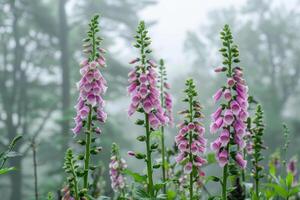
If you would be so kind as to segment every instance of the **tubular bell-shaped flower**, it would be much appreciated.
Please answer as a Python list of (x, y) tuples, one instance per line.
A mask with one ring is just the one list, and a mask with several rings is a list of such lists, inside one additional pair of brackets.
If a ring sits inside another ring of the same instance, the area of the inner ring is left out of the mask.
[(234, 44), (231, 32), (228, 25), (226, 25), (221, 33), (221, 38), (223, 42), (223, 46), (220, 50), (224, 59), (223, 64), (227, 66), (219, 68), (215, 71), (219, 73), (223, 72), (226, 73), (227, 81), (216, 93), (213, 98), (216, 103), (224, 97), (224, 101), (212, 115), (212, 122), (210, 126), (210, 132), (215, 133), (220, 130), (221, 134), (215, 141), (211, 143), (212, 150), (216, 152), (216, 158), (220, 166), (224, 167), (223, 180), (223, 192), (222, 196), (224, 200), (227, 198), (226, 189), (226, 185), (228, 173), (228, 165), (231, 160), (234, 160), (236, 164), (242, 168), (246, 167), (247, 163), (242, 154), (243, 150), (246, 145), (244, 139), (247, 126), (246, 121), (248, 117), (248, 87), (243, 77), (243, 72), (242, 68), (234, 65), (239, 63), (239, 53), (237, 45)]
[(148, 193), (150, 197), (154, 197), (155, 193), (154, 194), (153, 173), (152, 158), (151, 153), (157, 150), (158, 144), (151, 144), (150, 137), (151, 132), (168, 123), (168, 118), (161, 104), (160, 97), (160, 91), (157, 87), (157, 80), (158, 76), (155, 70), (156, 66), (155, 62), (149, 58), (151, 51), (148, 46), (152, 43), (149, 36), (148, 37), (148, 32), (145, 27), (145, 23), (141, 21), (137, 29), (137, 35), (135, 36), (136, 42), (135, 46), (138, 50), (139, 48), (140, 56), (134, 59), (129, 63), (135, 65), (134, 69), (129, 73), (129, 83), (128, 92), (131, 97), (131, 103), (128, 112), (129, 116), (133, 115), (136, 111), (144, 114), (144, 119), (137, 120), (136, 124), (139, 125), (144, 126), (145, 128), (146, 135), (138, 137), (138, 141), (146, 143), (146, 156), (145, 154), (130, 152), (130, 155), (134, 156), (138, 159), (142, 159), (146, 162), (147, 166), (147, 187)]
[(196, 99), (197, 96), (196, 87), (192, 79), (186, 80), (186, 88), (185, 92), (187, 97), (183, 101), (188, 103), (188, 109), (180, 113), (184, 113), (185, 118), (184, 122), (179, 125), (180, 130), (178, 134), (175, 138), (176, 145), (178, 146), (179, 152), (178, 156), (176, 158), (177, 164), (184, 164), (184, 173), (189, 175), (190, 180), (189, 183), (189, 190), (190, 200), (195, 198), (193, 191), (194, 183), (199, 181), (200, 177), (204, 175), (201, 166), (207, 162), (202, 156), (206, 149), (206, 144), (207, 142), (204, 136), (205, 129), (201, 121), (203, 117), (201, 110), (202, 108), (200, 104)]
[(111, 160), (109, 166), (109, 171), (111, 182), (111, 186), (114, 191), (115, 192), (119, 193), (119, 197), (125, 197), (121, 195), (125, 195), (124, 192), (126, 185), (125, 183), (126, 179), (123, 174), (125, 169), (127, 168), (127, 166), (126, 161), (122, 158), (120, 157), (119, 148), (114, 142), (112, 145), (112, 147)]

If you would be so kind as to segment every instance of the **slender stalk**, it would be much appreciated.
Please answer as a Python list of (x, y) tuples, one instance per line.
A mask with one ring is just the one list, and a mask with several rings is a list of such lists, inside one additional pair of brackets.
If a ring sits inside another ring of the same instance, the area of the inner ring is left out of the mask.
[(148, 191), (151, 197), (153, 197), (154, 196), (153, 183), (152, 161), (151, 156), (150, 139), (150, 135), (151, 133), (149, 123), (149, 118), (148, 114), (145, 114), (146, 130), (146, 141), (147, 159), (147, 166), (148, 184)]
[[(161, 130), (161, 149), (162, 153), (161, 151), (162, 155), (162, 177), (163, 183), (167, 182), (166, 181), (166, 172), (165, 165), (166, 167), (165, 154), (165, 149), (164, 134), (164, 128), (162, 125)], [(164, 184), (163, 190), (163, 191), (166, 195), (166, 184)]]
[(37, 169), (37, 165), (36, 152), (36, 148), (35, 139), (33, 139), (32, 142), (33, 159), (34, 175), (34, 182), (35, 196), (35, 200), (38, 200), (39, 199), (38, 192), (38, 184)]
[[(226, 164), (223, 169), (223, 174), (222, 191), (222, 198), (223, 200), (227, 200), (227, 187), (228, 169), (228, 164)], [(230, 40), (227, 40), (227, 44), (228, 60), (228, 72), (227, 76), (230, 77), (232, 76), (232, 58), (231, 49), (231, 45), (229, 41)], [(226, 149), (230, 157), (229, 146), (230, 148), (230, 146), (230, 140), (226, 147)], [(228, 130), (230, 134), (230, 127), (229, 126)], [(228, 101), (228, 103), (228, 108), (230, 105)]]
[[(89, 172), (90, 154), (91, 139), (92, 129), (92, 109), (93, 109), (91, 105), (89, 105), (89, 111), (87, 123), (86, 140), (85, 154), (84, 167), (84, 188), (88, 189), (88, 178)], [(92, 33), (92, 50), (91, 59), (92, 61), (95, 60), (96, 54), (95, 34), (95, 30), (93, 30)]]
[(75, 196), (75, 200), (80, 200), (79, 197), (78, 187), (77, 176), (75, 172), (75, 170), (73, 162), (71, 164), (72, 174), (74, 178), (74, 184)]
[(255, 189), (257, 198), (259, 198), (259, 179), (256, 179), (255, 182), (256, 186), (255, 184)]
[(88, 117), (87, 125), (86, 138), (85, 154), (84, 171), (84, 188), (88, 189), (88, 177), (89, 171), (90, 153), (91, 135), (91, 131), (92, 125), (91, 127), (92, 119), (92, 107), (93, 106), (89, 105), (89, 109), (90, 109)]
[[(190, 131), (189, 134), (189, 160), (192, 164), (193, 167), (193, 155), (191, 150), (192, 140), (193, 139), (192, 136), (192, 131)], [(192, 171), (190, 174), (190, 181), (189, 188), (190, 196), (190, 200), (193, 200), (193, 168)], [(190, 122), (193, 122), (193, 107), (192, 102), (193, 104), (193, 99), (191, 96), (189, 99), (190, 109), (189, 107), (190, 118)]]
[[(165, 154), (165, 149), (164, 132), (164, 126), (161, 126), (161, 146), (162, 164), (162, 179), (163, 183), (167, 182), (166, 181), (166, 170), (165, 165), (166, 167)], [(160, 96), (161, 100), (161, 104), (163, 108), (165, 107), (164, 104), (164, 78), (162, 70), (162, 66), (161, 65), (160, 84), (160, 92), (161, 92)], [(163, 190), (164, 194), (166, 194), (166, 183), (165, 185), (164, 183)]]
[(228, 164), (226, 164), (223, 169), (223, 174), (222, 189), (222, 200), (227, 200), (227, 185), (228, 169)]

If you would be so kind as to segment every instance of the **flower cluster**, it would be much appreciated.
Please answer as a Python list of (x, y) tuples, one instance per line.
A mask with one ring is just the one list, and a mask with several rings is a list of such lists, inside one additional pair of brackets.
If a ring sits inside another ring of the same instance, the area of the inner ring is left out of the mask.
[(187, 88), (185, 91), (187, 98), (183, 101), (189, 103), (189, 107), (190, 108), (179, 113), (184, 114), (185, 118), (184, 122), (179, 125), (180, 130), (178, 134), (175, 138), (175, 141), (179, 151), (179, 155), (176, 158), (176, 162), (184, 165), (184, 172), (189, 175), (193, 170), (197, 171), (199, 176), (203, 176), (204, 175), (201, 170), (201, 166), (207, 162), (201, 155), (206, 151), (206, 145), (207, 141), (204, 137), (205, 129), (201, 122), (202, 117), (203, 119), (203, 114), (201, 112), (201, 106), (199, 102), (194, 98), (198, 96), (192, 79), (188, 79), (186, 83)]
[(173, 107), (172, 96), (165, 90), (169, 90), (171, 87), (169, 83), (167, 83), (167, 74), (166, 69), (164, 65), (164, 62), (161, 58), (160, 62), (159, 71), (159, 81), (160, 85), (159, 86), (161, 94), (161, 99), (162, 107), (165, 108), (165, 112), (167, 117), (168, 117), (168, 121), (170, 125), (173, 125), (174, 121), (173, 116), (172, 105)]
[[(233, 44), (232, 36), (229, 27), (227, 25), (221, 33), (221, 37), (224, 47), (220, 49), (224, 58), (224, 64), (227, 64), (227, 67), (221, 67), (214, 70), (217, 72), (227, 72), (227, 84), (218, 90), (213, 97), (215, 102), (219, 101), (223, 96), (225, 102), (219, 106), (215, 112), (211, 115), (212, 121), (210, 128), (210, 132), (214, 134), (220, 129), (220, 136), (215, 141), (211, 143), (211, 149), (216, 152), (216, 157), (221, 167), (224, 167), (228, 163), (230, 154), (229, 149), (229, 144), (237, 145), (237, 149), (242, 150), (245, 146), (244, 135), (245, 137), (247, 126), (246, 121), (248, 117), (248, 87), (243, 77), (243, 70), (239, 67), (232, 67), (232, 64), (240, 62), (238, 58), (239, 54), (237, 46)], [(234, 153), (233, 158), (240, 167), (245, 168), (247, 163), (242, 154), (238, 151)]]
[(125, 187), (125, 180), (126, 180), (123, 174), (123, 172), (127, 167), (127, 165), (124, 159), (122, 158), (120, 158), (118, 146), (114, 143), (112, 145), (112, 153), (111, 160), (109, 166), (109, 172), (111, 181), (111, 185), (112, 189), (116, 192), (121, 192)]
[[(105, 122), (107, 115), (103, 109), (105, 103), (101, 95), (105, 93), (107, 88), (107, 84), (99, 69), (105, 67), (105, 59), (102, 55), (106, 52), (96, 44), (100, 44), (101, 38), (95, 36), (97, 29), (88, 31), (89, 37), (84, 40), (84, 52), (89, 55), (89, 58), (82, 61), (80, 65), (81, 66), (80, 73), (82, 77), (81, 78), (77, 85), (79, 91), (79, 95), (76, 106), (75, 105), (77, 116), (74, 118), (76, 126), (72, 130), (74, 134), (78, 134), (81, 130), (87, 123), (88, 118), (95, 119), (100, 122)], [(95, 27), (98, 27), (97, 19), (91, 22)], [(100, 133), (102, 131), (98, 128), (94, 128), (96, 133)], [(95, 116), (92, 115), (93, 110), (95, 112)]]
[(147, 113), (149, 117), (150, 126), (154, 129), (158, 129), (162, 125), (166, 124), (169, 121), (161, 105), (160, 98), (160, 92), (157, 87), (157, 74), (155, 70), (156, 66), (153, 60), (146, 58), (152, 52), (148, 47), (151, 43), (150, 39), (147, 35), (147, 30), (145, 30), (145, 26), (144, 22), (141, 22), (138, 27), (136, 38), (137, 42), (134, 47), (141, 49), (141, 57), (133, 60), (129, 63), (136, 65), (133, 70), (129, 74), (129, 83), (128, 92), (131, 97), (131, 102), (130, 107), (128, 111), (129, 116), (133, 115), (136, 111), (141, 111)]

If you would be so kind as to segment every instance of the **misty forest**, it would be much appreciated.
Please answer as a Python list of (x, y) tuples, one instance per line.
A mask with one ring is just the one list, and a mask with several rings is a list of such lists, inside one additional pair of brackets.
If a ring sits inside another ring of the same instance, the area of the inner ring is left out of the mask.
[(300, 200), (299, 158), (300, 154), (300, 119), (298, 115), (300, 99), (300, 0), (213, 0), (209, 1), (147, 0), (0, 0), (0, 196), (1, 200), (217, 200)]

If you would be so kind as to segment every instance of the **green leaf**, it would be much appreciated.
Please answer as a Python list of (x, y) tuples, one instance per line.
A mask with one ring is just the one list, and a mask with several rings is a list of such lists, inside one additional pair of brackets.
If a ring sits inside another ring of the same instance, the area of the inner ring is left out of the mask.
[(207, 183), (209, 181), (220, 182), (221, 180), (221, 179), (215, 176), (210, 176), (206, 178)]
[(216, 163), (215, 153), (214, 155), (214, 153), (208, 153), (207, 156), (207, 163), (208, 165)]
[(300, 192), (300, 185), (297, 185), (293, 187), (289, 192), (289, 196), (291, 196), (295, 195)]
[(168, 190), (167, 193), (167, 200), (175, 200), (175, 199), (177, 195), (177, 193), (176, 192), (172, 190)]
[(154, 138), (160, 139), (162, 134), (161, 131), (157, 130), (158, 131), (152, 131), (150, 135), (151, 139), (156, 139)]
[(291, 188), (293, 183), (294, 178), (293, 174), (289, 172), (286, 178), (286, 184), (288, 188)]
[(126, 174), (130, 176), (134, 179), (134, 181), (138, 183), (142, 183), (142, 184), (146, 182), (147, 180), (147, 176), (145, 175), (141, 175), (138, 173), (132, 172), (131, 170), (127, 169), (126, 168), (123, 172), (125, 173), (123, 174)]
[(135, 194), (137, 198), (138, 196), (138, 199), (150, 199), (150, 197), (148, 193), (142, 188), (138, 188), (135, 190)]
[(154, 185), (154, 189), (157, 191), (158, 191), (163, 188), (166, 183), (158, 183)]
[(9, 167), (11, 168), (6, 168), (0, 169), (0, 175), (5, 174), (11, 171), (14, 171), (15, 169), (15, 167)]
[(275, 190), (276, 194), (284, 198), (288, 197), (288, 191), (286, 191), (286, 189), (282, 187), (281, 186), (274, 183), (267, 183), (266, 186), (273, 188)]

